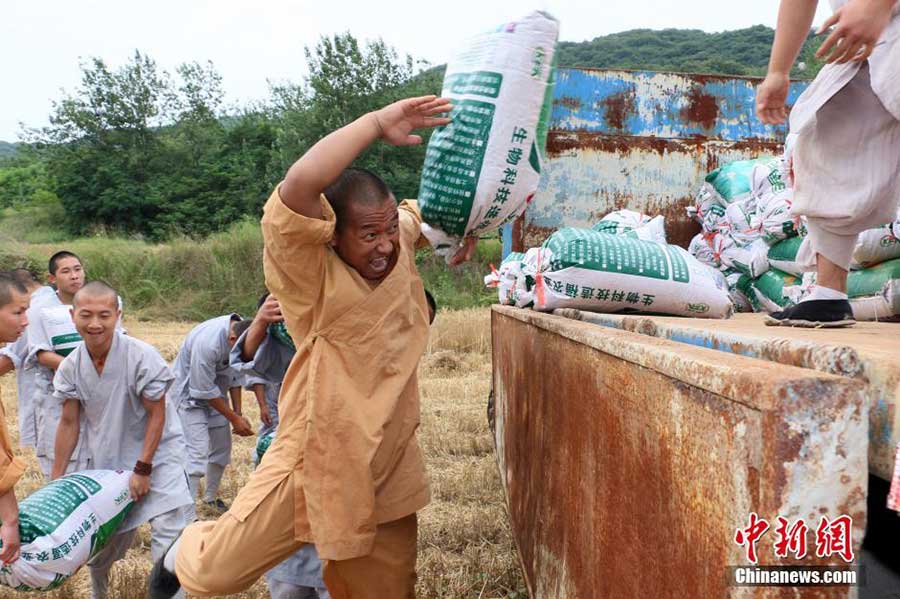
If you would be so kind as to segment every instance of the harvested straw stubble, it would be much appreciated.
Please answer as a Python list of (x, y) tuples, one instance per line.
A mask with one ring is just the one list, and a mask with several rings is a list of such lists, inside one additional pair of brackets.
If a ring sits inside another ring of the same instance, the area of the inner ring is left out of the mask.
[[(480, 596), (486, 599), (503, 599), (526, 595), (508, 525), (503, 496), (485, 415), (485, 404), (490, 385), (490, 309), (440, 311), (432, 329), (429, 349), (421, 363), (422, 422), (418, 435), (427, 461), (434, 497), (431, 505), (420, 514), (417, 596), (421, 599), (469, 599)], [(149, 531), (143, 527), (128, 555), (114, 566), (111, 579), (111, 595), (117, 599), (143, 599), (146, 595), (145, 579), (149, 569)], [(232, 467), (227, 468), (220, 495), (229, 504), (252, 472), (256, 437), (235, 438)], [(140, 322), (126, 320), (128, 332), (163, 349), (177, 349), (179, 342), (196, 323)], [(89, 575), (84, 568), (60, 589), (40, 596), (49, 599), (80, 599), (90, 596)], [(28, 471), (16, 489), (21, 498), (43, 485), (33, 451), (21, 452), (28, 464)], [(0, 377), (8, 427), (17, 440), (14, 376)], [(262, 599), (270, 596), (264, 582), (259, 580), (252, 588), (230, 599)], [(255, 401), (245, 393), (245, 412), (253, 423), (259, 421)], [(0, 599), (19, 599), (23, 595), (7, 589), (0, 589)], [(451, 369), (439, 363), (440, 355), (456, 361), (460, 367)], [(212, 519), (216, 515), (200, 510), (201, 518)]]

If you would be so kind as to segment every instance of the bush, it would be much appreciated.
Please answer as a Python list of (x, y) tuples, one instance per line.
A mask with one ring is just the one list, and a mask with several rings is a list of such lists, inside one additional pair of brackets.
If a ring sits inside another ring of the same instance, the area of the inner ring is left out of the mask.
[[(101, 235), (52, 244), (4, 243), (0, 255), (0, 269), (25, 266), (44, 274), (48, 257), (62, 248), (72, 251), (82, 258), (89, 279), (100, 279), (115, 287), (123, 298), (126, 313), (141, 319), (154, 319), (199, 321), (233, 311), (249, 316), (254, 313), (258, 298), (264, 290), (262, 255), (263, 240), (258, 220), (245, 218), (220, 233), (214, 234), (201, 241), (181, 236), (163, 244), (152, 244), (140, 239)], [(485, 240), (480, 243), (475, 258), (469, 263), (452, 270), (429, 250), (421, 250), (416, 258), (424, 284), (434, 295), (441, 308), (457, 309), (491, 304), (496, 294), (484, 288), (483, 277), (500, 258), (500, 243), (496, 240)]]

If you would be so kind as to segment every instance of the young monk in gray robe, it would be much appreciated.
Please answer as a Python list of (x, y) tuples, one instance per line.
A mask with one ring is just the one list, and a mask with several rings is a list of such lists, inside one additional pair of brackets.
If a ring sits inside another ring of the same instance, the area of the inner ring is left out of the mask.
[[(35, 409), (35, 397), (37, 389), (35, 378), (35, 367), (26, 367), (26, 359), (28, 355), (28, 338), (27, 331), (15, 341), (0, 349), (0, 376), (14, 369), (16, 373), (16, 377), (19, 436), (19, 447), (35, 447), (37, 443), (37, 423)], [(55, 290), (48, 286), (42, 286), (27, 269), (16, 269), (9, 274), (26, 287), (30, 295), (30, 307), (38, 308), (57, 296)]]
[(170, 396), (178, 410), (186, 440), (187, 466), (192, 497), (197, 500), (200, 483), (206, 476), (206, 503), (211, 507), (216, 508), (216, 495), (226, 467), (231, 461), (231, 433), (248, 437), (254, 433), (247, 419), (228, 404), (229, 391), (235, 384), (234, 373), (229, 364), (229, 352), (237, 338), (233, 328), (242, 319), (236, 314), (229, 314), (205, 321), (189, 332), (185, 339), (173, 365), (175, 377)]
[(185, 507), (191, 504), (184, 464), (184, 440), (177, 416), (166, 400), (166, 393), (174, 378), (165, 361), (153, 346), (115, 330), (121, 314), (115, 291), (103, 283), (91, 282), (75, 294), (72, 310), (73, 320), (84, 341), (62, 361), (54, 377), (54, 397), (63, 407), (56, 438), (53, 479), (63, 475), (79, 436), (79, 422), (83, 413), (88, 432), (88, 450), (95, 469), (133, 470), (130, 485), (131, 494), (137, 503), (110, 542), (89, 564), (93, 599), (108, 598), (108, 575), (113, 563), (124, 556), (131, 545), (137, 526), (149, 522), (151, 527), (151, 555), (155, 560), (186, 526)]

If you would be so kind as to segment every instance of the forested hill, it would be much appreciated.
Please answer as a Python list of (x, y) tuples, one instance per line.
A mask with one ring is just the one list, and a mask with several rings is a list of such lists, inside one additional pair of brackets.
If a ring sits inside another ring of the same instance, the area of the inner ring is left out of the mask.
[(16, 153), (16, 144), (4, 141), (0, 141), (0, 159), (7, 157), (13, 157)]
[[(563, 66), (668, 71), (730, 75), (761, 76), (765, 74), (775, 30), (762, 25), (744, 29), (714, 33), (708, 33), (698, 30), (671, 29), (661, 30), (639, 29), (607, 35), (581, 42), (561, 42), (559, 46), (558, 65)], [(804, 47), (799, 61), (808, 64), (805, 72), (795, 68), (793, 75), (797, 77), (813, 77), (820, 66), (814, 59), (815, 49), (820, 41), (810, 36)]]

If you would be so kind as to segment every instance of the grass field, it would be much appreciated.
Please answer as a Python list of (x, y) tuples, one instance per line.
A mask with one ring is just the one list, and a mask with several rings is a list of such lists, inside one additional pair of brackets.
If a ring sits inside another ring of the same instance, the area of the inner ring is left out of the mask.
[[(426, 599), (519, 598), (526, 596), (508, 526), (503, 496), (486, 419), (486, 401), (490, 384), (489, 309), (478, 309), (441, 312), (434, 324), (430, 346), (421, 363), (422, 422), (418, 437), (429, 467), (433, 501), (419, 516), (418, 597)], [(148, 530), (141, 530), (127, 557), (113, 566), (111, 596), (117, 599), (137, 599), (145, 597), (145, 579), (150, 567)], [(125, 321), (130, 334), (154, 344), (168, 361), (173, 359), (191, 323)], [(226, 472), (221, 495), (229, 504), (251, 473), (255, 438), (236, 438), (232, 465)], [(89, 598), (88, 570), (84, 568), (60, 589), (42, 596), (54, 599)], [(17, 439), (15, 388), (13, 375), (0, 378), (9, 429)], [(16, 489), (23, 498), (43, 484), (33, 453), (23, 452), (30, 468)], [(235, 597), (257, 599), (270, 596), (262, 581)], [(255, 403), (247, 393), (243, 399), (252, 420), (258, 422)], [(16, 592), (0, 589), (0, 599), (26, 596)], [(201, 512), (203, 518), (215, 517)]]

